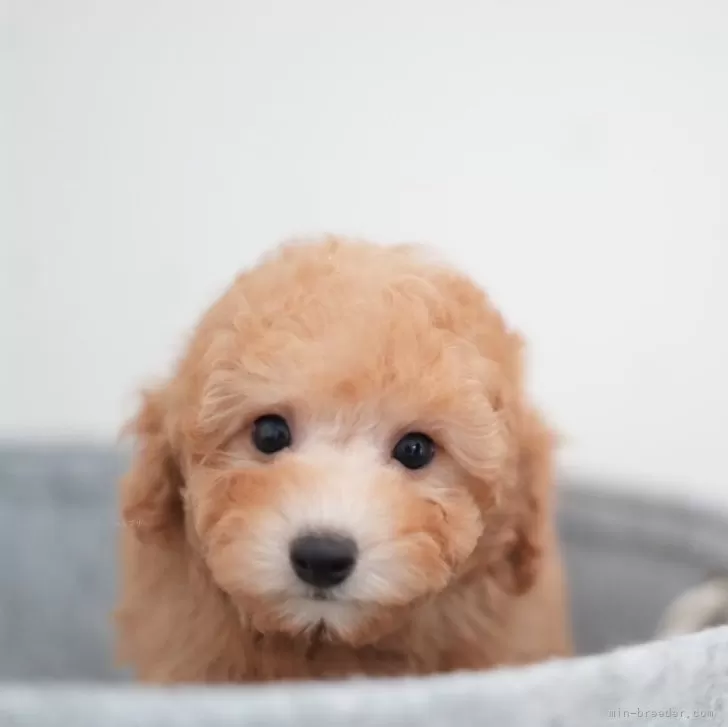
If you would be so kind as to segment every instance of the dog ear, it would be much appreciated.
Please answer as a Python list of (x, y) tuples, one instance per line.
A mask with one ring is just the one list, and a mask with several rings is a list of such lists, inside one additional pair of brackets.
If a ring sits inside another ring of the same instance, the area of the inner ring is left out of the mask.
[(544, 542), (552, 515), (552, 456), (555, 440), (553, 435), (535, 411), (529, 410), (521, 413), (515, 434), (517, 439), (517, 457), (515, 463), (515, 484), (511, 493), (512, 501), (510, 508), (512, 538), (507, 555), (508, 573), (505, 584), (508, 590), (515, 594), (525, 593), (533, 586), (541, 565)]
[(121, 482), (121, 507), (124, 524), (132, 530), (140, 540), (147, 542), (160, 542), (180, 530), (183, 520), (182, 488), (183, 479), (177, 458), (165, 430), (165, 406), (162, 392), (146, 392), (138, 414), (124, 430), (136, 438), (136, 449), (130, 469)]

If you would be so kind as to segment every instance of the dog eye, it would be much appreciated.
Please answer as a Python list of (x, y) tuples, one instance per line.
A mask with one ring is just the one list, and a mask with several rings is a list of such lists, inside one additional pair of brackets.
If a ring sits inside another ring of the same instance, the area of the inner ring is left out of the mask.
[(428, 465), (434, 457), (435, 451), (435, 446), (433, 442), (427, 435), (416, 432), (405, 434), (397, 443), (392, 452), (392, 457), (408, 469), (415, 470), (422, 468)]
[(261, 452), (265, 454), (273, 454), (291, 445), (292, 438), (289, 427), (285, 419), (278, 415), (265, 415), (258, 418), (253, 424), (252, 439), (254, 446)]

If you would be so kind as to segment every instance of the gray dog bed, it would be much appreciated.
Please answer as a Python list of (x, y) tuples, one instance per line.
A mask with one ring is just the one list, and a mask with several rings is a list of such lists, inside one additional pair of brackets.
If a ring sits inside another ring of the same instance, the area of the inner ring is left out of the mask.
[(680, 505), (609, 494), (600, 489), (566, 481), (560, 487), (560, 525), (567, 561), (578, 657), (527, 668), (416, 679), (371, 680), (257, 687), (156, 689), (136, 687), (112, 664), (109, 615), (115, 586), (116, 479), (126, 463), (123, 452), (98, 448), (12, 448), (0, 448), (0, 725), (79, 727), (191, 725), (203, 727), (383, 726), (442, 727), (492, 724), (498, 727), (551, 725), (664, 724), (689, 721), (693, 725), (728, 725), (728, 628), (716, 628), (659, 642), (652, 641), (661, 616), (673, 598), (728, 566), (728, 517)]

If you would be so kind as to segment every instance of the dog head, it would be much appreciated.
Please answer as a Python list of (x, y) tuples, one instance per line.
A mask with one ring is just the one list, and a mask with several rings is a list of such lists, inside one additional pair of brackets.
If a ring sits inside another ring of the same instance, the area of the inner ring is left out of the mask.
[(527, 589), (537, 561), (538, 481), (548, 449), (548, 436), (522, 400), (519, 341), (479, 289), (465, 277), (425, 257), (419, 248), (327, 240), (286, 245), (238, 279), (201, 321), (171, 380), (148, 394), (133, 426), (141, 445), (123, 490), (124, 518), (151, 547), (186, 547), (203, 561), (215, 583), (257, 632), (302, 635), (314, 633), (350, 644), (370, 643), (401, 623), (416, 606), (477, 569), (486, 569), (507, 589)]

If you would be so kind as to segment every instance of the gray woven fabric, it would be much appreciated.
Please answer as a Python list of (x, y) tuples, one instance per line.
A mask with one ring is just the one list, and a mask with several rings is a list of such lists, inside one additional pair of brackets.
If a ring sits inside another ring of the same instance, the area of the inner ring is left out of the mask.
[[(727, 693), (726, 631), (720, 630), (664, 644), (655, 644), (588, 660), (550, 664), (532, 669), (418, 681), (272, 688), (226, 692), (214, 690), (175, 692), (126, 691), (125, 674), (115, 669), (110, 657), (110, 614), (115, 590), (116, 481), (126, 462), (123, 451), (100, 448), (24, 448), (0, 446), (0, 679), (10, 683), (0, 691), (0, 724), (147, 725), (157, 724), (242, 725), (344, 724), (419, 725), (461, 724), (586, 725), (625, 722), (625, 714), (607, 714), (616, 709), (712, 709), (720, 692)], [(649, 640), (665, 607), (681, 591), (728, 567), (728, 517), (698, 508), (610, 494), (592, 484), (562, 481), (559, 516), (568, 569), (578, 651), (584, 655)], [(303, 709), (308, 719), (293, 721), (292, 709)], [(664, 723), (635, 715), (636, 724)], [(726, 715), (705, 723), (728, 724)], [(86, 709), (95, 721), (82, 721)]]
[(665, 642), (621, 650), (607, 656), (549, 663), (533, 668), (431, 678), (348, 682), (344, 683), (212, 689), (159, 689), (76, 687), (45, 689), (18, 686), (0, 687), (0, 725), (18, 727), (260, 727), (480, 727), (487, 724), (496, 727), (599, 727), (609, 725), (652, 725), (689, 724), (694, 727), (728, 725), (728, 627)]

